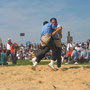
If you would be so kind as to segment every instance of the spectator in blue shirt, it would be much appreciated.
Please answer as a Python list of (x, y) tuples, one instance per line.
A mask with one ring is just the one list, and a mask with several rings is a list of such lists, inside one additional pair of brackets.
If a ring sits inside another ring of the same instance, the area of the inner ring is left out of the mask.
[(72, 58), (75, 60), (79, 59), (78, 58), (78, 54), (77, 50), (73, 49), (73, 51), (71, 55), (71, 59)]
[(80, 63), (87, 62), (89, 58), (89, 51), (84, 47), (82, 47), (81, 56), (79, 58)]

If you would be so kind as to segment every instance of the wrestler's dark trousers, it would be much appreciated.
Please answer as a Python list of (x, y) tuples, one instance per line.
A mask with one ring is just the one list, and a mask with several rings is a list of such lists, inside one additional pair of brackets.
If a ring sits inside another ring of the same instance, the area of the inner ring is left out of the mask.
[(58, 55), (56, 44), (55, 46), (54, 40), (55, 39), (51, 38), (47, 46), (46, 47), (42, 47), (42, 48), (39, 52), (38, 54), (37, 52), (36, 58), (37, 56), (37, 60), (35, 60), (39, 63), (42, 59), (44, 56), (45, 58), (45, 54), (50, 50), (53, 50), (51, 51), (55, 54), (52, 55), (52, 60), (56, 59), (57, 53)]
[(52, 57), (53, 55), (52, 60), (56, 61), (57, 59), (57, 67), (61, 67), (61, 50), (63, 50), (59, 47), (57, 47), (57, 54), (54, 52), (52, 52)]

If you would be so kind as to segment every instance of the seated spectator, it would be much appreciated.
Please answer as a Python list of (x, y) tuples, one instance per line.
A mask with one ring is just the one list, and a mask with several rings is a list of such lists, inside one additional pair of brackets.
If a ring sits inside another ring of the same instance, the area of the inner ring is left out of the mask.
[(79, 56), (79, 59), (80, 63), (87, 62), (88, 60), (88, 50), (84, 47), (82, 47), (81, 56)]
[(73, 48), (71, 48), (67, 51), (65, 59), (68, 61), (66, 62), (70, 62), (71, 60), (71, 55), (73, 51)]
[(80, 44), (76, 44), (75, 48), (78, 52), (79, 51), (82, 49), (79, 45)]
[(71, 43), (68, 43), (67, 46), (67, 51), (71, 50), (69, 49), (73, 47)]
[(76, 49), (74, 48), (72, 48), (73, 52), (72, 50), (71, 57), (71, 61), (70, 61), (65, 64), (71, 64), (77, 62), (78, 58), (78, 53)]
[(87, 51), (87, 56), (85, 58), (88, 62), (90, 59), (90, 51), (88, 49)]

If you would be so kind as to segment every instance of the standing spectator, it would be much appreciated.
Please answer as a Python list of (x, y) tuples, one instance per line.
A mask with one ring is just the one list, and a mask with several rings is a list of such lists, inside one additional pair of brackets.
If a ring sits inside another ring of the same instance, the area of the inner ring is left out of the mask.
[(8, 64), (7, 61), (6, 49), (3, 49), (1, 53), (0, 54), (0, 65), (7, 65)]
[(13, 43), (12, 45), (11, 43), (10, 48), (12, 59), (12, 63), (15, 64), (16, 64), (17, 59), (16, 56), (16, 49)]
[(9, 56), (11, 54), (10, 49), (11, 39), (8, 39), (7, 46), (7, 56)]
[(90, 49), (90, 38), (87, 43), (88, 47), (89, 51)]
[(0, 44), (0, 51), (4, 50), (3, 49), (3, 44)]

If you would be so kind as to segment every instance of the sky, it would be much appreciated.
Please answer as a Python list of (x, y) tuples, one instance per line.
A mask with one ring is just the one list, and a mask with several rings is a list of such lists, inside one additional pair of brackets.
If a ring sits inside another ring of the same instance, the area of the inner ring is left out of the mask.
[[(86, 42), (88, 38), (89, 40), (90, 38), (90, 0), (0, 0), (0, 37), (5, 45), (9, 37), (10, 38), (11, 38), (13, 42), (21, 43), (25, 43), (26, 41), (30, 41), (33, 43), (39, 43), (40, 41), (40, 33), (43, 26), (42, 23), (47, 20), (48, 21), (53, 17), (57, 18), (58, 24), (60, 24), (63, 28), (63, 35), (62, 42), (66, 42), (66, 40), (67, 32), (69, 31), (71, 32), (71, 36), (73, 36), (74, 42)], [(20, 33), (25, 33), (25, 37), (20, 37)]]

